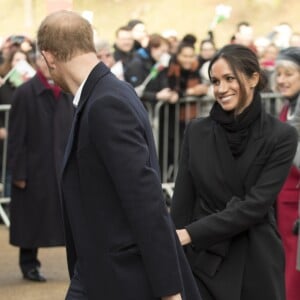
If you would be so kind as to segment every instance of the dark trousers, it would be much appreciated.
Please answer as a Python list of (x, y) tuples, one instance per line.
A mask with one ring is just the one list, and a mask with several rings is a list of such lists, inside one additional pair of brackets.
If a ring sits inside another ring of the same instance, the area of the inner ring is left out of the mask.
[(72, 278), (65, 300), (88, 300), (88, 298), (85, 290), (81, 280), (80, 281), (80, 276), (78, 273), (77, 267), (75, 267), (74, 274)]
[(19, 255), (19, 263), (22, 273), (24, 274), (31, 270), (35, 268), (39, 268), (41, 265), (41, 264), (37, 257), (38, 253), (38, 249), (36, 248), (20, 248)]

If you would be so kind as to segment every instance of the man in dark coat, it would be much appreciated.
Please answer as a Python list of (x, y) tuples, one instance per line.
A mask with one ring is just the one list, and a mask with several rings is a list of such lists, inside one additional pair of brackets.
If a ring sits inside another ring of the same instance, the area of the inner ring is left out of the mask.
[(130, 61), (132, 60), (134, 53), (134, 40), (132, 36), (131, 29), (129, 26), (122, 26), (117, 29), (113, 55), (116, 62), (121, 61), (123, 66), (124, 71), (126, 71), (127, 66)]
[(47, 280), (39, 273), (40, 263), (37, 257), (39, 247), (61, 246), (65, 245), (61, 209), (59, 197), (58, 177), (60, 172), (64, 152), (74, 112), (70, 95), (63, 93), (59, 87), (53, 84), (46, 64), (42, 56), (38, 56), (37, 61), (38, 70), (35, 76), (16, 90), (14, 95), (10, 114), (8, 146), (9, 167), (12, 174), (12, 190), (10, 211), (11, 215), (10, 244), (20, 247), (20, 267), (25, 279), (41, 282)]
[(97, 300), (101, 299), (118, 300), (152, 300), (157, 299), (170, 300), (181, 299), (192, 300), (201, 299), (164, 202), (159, 176), (158, 165), (152, 133), (146, 110), (130, 85), (117, 79), (102, 62), (98, 62), (93, 43), (93, 31), (91, 25), (83, 18), (73, 12), (61, 11), (49, 15), (42, 23), (38, 31), (38, 44), (46, 60), (53, 79), (65, 89), (75, 95), (74, 103), (77, 107), (65, 155), (62, 177), (62, 197), (68, 261), (71, 283), (66, 299), (70, 300), (79, 299)]

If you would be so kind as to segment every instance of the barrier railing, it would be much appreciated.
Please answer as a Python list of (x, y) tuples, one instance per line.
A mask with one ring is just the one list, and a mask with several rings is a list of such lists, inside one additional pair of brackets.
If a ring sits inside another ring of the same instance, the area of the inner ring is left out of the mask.
[[(6, 180), (7, 170), (7, 138), (6, 138), (4, 139), (3, 140), (3, 148), (2, 161), (1, 178), (0, 199), (0, 216), (6, 226), (10, 226), (10, 223), (9, 218), (7, 213), (3, 207), (3, 204), (8, 204), (10, 201), (10, 197), (7, 197), (7, 195), (5, 195)], [(9, 105), (0, 105), (0, 114), (4, 113), (4, 127), (7, 133), (8, 128), (9, 118), (9, 111), (11, 106)]]
[[(199, 117), (203, 117), (208, 115), (211, 106), (215, 100), (212, 97), (206, 96), (200, 97), (186, 97), (181, 99), (175, 104), (170, 104), (163, 102), (158, 102), (154, 105), (150, 103), (144, 103), (149, 113), (149, 117), (157, 149), (158, 156), (161, 168), (162, 184), (162, 188), (166, 194), (167, 198), (171, 199), (172, 195), (179, 162), (180, 150), (185, 126), (193, 116), (193, 112)], [(9, 204), (10, 198), (5, 195), (6, 176), (7, 164), (7, 139), (3, 139), (3, 149), (0, 194), (0, 216), (6, 226), (10, 225), (9, 217), (2, 204)], [(278, 115), (280, 109), (282, 105), (282, 98), (279, 94), (271, 93), (262, 93), (262, 98), (263, 104), (266, 110), (273, 115)], [(9, 115), (10, 105), (0, 105), (0, 113), (4, 113), (4, 127), (8, 130)]]
[(274, 116), (278, 116), (283, 103), (283, 96), (278, 93), (264, 92), (265, 93), (261, 93), (262, 102), (267, 112)]

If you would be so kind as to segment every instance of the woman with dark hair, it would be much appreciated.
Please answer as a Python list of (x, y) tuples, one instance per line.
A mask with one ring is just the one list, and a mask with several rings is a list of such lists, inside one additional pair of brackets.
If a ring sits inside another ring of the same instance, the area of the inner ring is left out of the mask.
[[(202, 82), (200, 71), (201, 66), (198, 60), (194, 44), (196, 41), (194, 40), (192, 35), (186, 35), (183, 40), (179, 45), (176, 54), (172, 58), (168, 70), (168, 84), (171, 90), (175, 92), (178, 96), (177, 99), (188, 97), (199, 97), (207, 94), (210, 84)], [(195, 102), (186, 104), (181, 102), (180, 107), (180, 138), (182, 135), (187, 122), (198, 116), (197, 106)], [(201, 109), (203, 109), (205, 105), (201, 105)]]
[(282, 244), (276, 228), (273, 205), (290, 169), (297, 146), (297, 133), (294, 128), (281, 122), (265, 112), (261, 104), (260, 91), (266, 85), (256, 56), (249, 48), (239, 45), (227, 45), (216, 54), (209, 65), (209, 74), (216, 100), (208, 117), (194, 120), (187, 127), (183, 144), (182, 154), (171, 207), (171, 214), (175, 223), (180, 241), (184, 248), (204, 300), (285, 300), (284, 271), (284, 256)]
[(179, 97), (190, 96), (200, 96), (206, 94), (208, 90), (208, 84), (203, 84), (201, 80), (200, 69), (201, 66), (197, 58), (194, 43), (190, 42), (186, 39), (179, 44), (177, 51), (175, 55), (172, 59), (169, 66), (168, 73), (168, 79), (169, 85), (171, 89), (178, 93)]

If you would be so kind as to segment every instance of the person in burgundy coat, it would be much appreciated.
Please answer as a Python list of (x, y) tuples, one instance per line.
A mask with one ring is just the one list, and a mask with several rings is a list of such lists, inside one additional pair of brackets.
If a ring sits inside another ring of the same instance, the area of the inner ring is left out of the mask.
[[(296, 269), (297, 247), (297, 234), (293, 230), (294, 225), (298, 217), (298, 208), (300, 181), (299, 160), (299, 143), (298, 150), (294, 160), (294, 164), (290, 170), (288, 177), (277, 199), (277, 221), (279, 230), (284, 246), (286, 263), (285, 270), (286, 292), (287, 300), (298, 300), (300, 296), (300, 272)], [(276, 82), (279, 92), (283, 95), (286, 100), (279, 117), (281, 121), (289, 123), (297, 128), (299, 135), (300, 131), (299, 125), (300, 113), (300, 48), (296, 47), (290, 47), (280, 52), (276, 60)]]
[(39, 271), (41, 264), (38, 258), (38, 248), (42, 247), (59, 246), (65, 245), (61, 208), (59, 197), (59, 176), (68, 134), (70, 129), (74, 111), (71, 98), (50, 80), (48, 69), (43, 57), (39, 55), (37, 59), (38, 70), (36, 75), (31, 79), (16, 89), (13, 97), (10, 115), (8, 138), (8, 162), (12, 177), (12, 183), (10, 213), (11, 220), (10, 233), (10, 243), (20, 248), (20, 255), (19, 262), (21, 270), (25, 279), (41, 282), (45, 282), (45, 278)]

